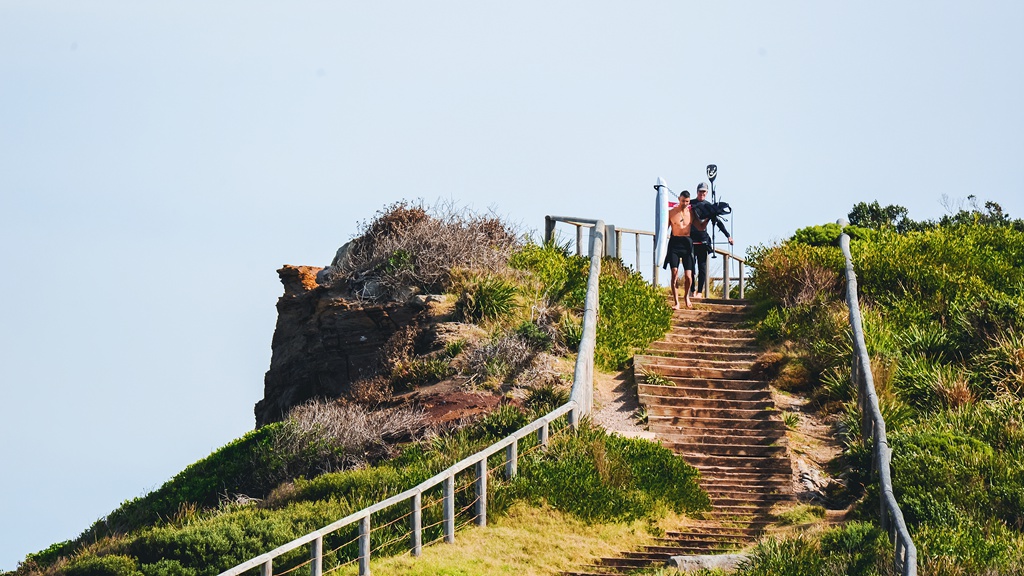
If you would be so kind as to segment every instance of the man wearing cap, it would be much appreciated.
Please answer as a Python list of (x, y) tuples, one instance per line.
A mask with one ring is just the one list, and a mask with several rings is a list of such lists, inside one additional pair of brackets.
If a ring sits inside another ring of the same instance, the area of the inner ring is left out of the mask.
[(690, 203), (690, 192), (684, 189), (679, 196), (679, 203), (670, 209), (668, 215), (670, 235), (665, 265), (671, 267), (671, 292), (674, 302), (673, 309), (679, 309), (680, 305), (677, 291), (678, 269), (681, 261), (684, 269), (684, 300), (687, 308), (693, 308), (690, 298), (691, 287), (693, 283), (693, 271), (694, 267), (692, 246), (690, 235), (694, 218)]
[[(702, 220), (693, 217), (690, 228), (690, 235), (693, 245), (694, 258), (696, 262), (697, 276), (697, 281), (692, 283), (693, 297), (699, 297), (703, 295), (707, 278), (707, 257), (713, 250), (712, 242), (707, 230), (709, 222), (713, 221), (727, 238), (730, 245), (735, 243), (725, 226), (715, 215), (710, 218)], [(702, 182), (697, 185), (696, 199), (690, 205), (695, 206), (706, 202), (708, 188), (706, 183)]]

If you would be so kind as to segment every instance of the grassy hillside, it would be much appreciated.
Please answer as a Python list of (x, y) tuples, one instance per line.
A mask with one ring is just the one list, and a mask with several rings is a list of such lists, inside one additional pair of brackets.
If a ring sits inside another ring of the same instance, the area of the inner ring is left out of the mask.
[[(79, 543), (74, 551), (65, 546), (27, 557), (16, 574), (106, 574), (151, 576), (169, 574), (210, 576), (388, 496), (411, 487), (466, 456), (506, 435), (550, 408), (550, 404), (532, 402), (526, 411), (509, 404), (469, 427), (405, 446), (396, 457), (372, 467), (324, 474), (308, 480), (301, 478), (279, 485), (264, 501), (226, 502), (206, 508), (184, 503), (173, 516), (121, 534), (106, 535), (91, 543)], [(519, 467), (519, 476), (508, 482), (494, 476), (489, 487), (488, 515), (501, 516), (517, 503), (554, 509), (567, 517), (567, 526), (591, 525), (599, 533), (601, 524), (656, 520), (667, 513), (689, 513), (709, 506), (707, 495), (697, 486), (697, 472), (666, 449), (647, 441), (621, 438), (585, 424), (576, 432), (557, 427), (547, 450), (531, 450), (527, 443)], [(199, 480), (207, 463), (232, 458), (243, 467), (245, 438), (217, 452), (177, 476), (168, 485), (185, 485)], [(379, 555), (399, 554), (405, 549), (405, 523), (374, 533), (374, 548), (384, 546)], [(327, 566), (342, 564), (358, 554), (353, 545), (344, 545), (354, 535), (343, 531), (327, 539)], [(275, 566), (282, 571), (303, 561), (308, 552), (303, 548), (278, 560)], [(424, 526), (435, 524), (441, 513), (437, 504), (424, 510)], [(473, 491), (461, 490), (456, 498), (456, 510), (469, 506)], [(425, 529), (424, 541), (438, 539), (440, 526)], [(458, 490), (468, 487), (469, 477), (461, 479)], [(374, 521), (385, 525), (389, 520), (386, 513)], [(391, 512), (397, 520), (404, 510)], [(402, 542), (384, 544), (395, 537)], [(162, 502), (155, 494), (152, 503)]]
[[(297, 407), (285, 421), (255, 430), (192, 465), (153, 492), (126, 502), (77, 537), (26, 557), (14, 574), (209, 576), (421, 482), (567, 400), (566, 377), (543, 379), (535, 365), (547, 354), (570, 356), (578, 344), (588, 262), (556, 245), (541, 246), (516, 238), (510, 227), (495, 219), (450, 210), (432, 214), (420, 206), (400, 204), (387, 208), (364, 226), (363, 233), (329, 271), (328, 281), (337, 286), (372, 281), (383, 287), (380, 298), (413, 291), (444, 291), (451, 306), (438, 321), (475, 327), (478, 338), (414, 347), (420, 335), (403, 330), (387, 346), (379, 373), (368, 375), (361, 387), (374, 390), (366, 404), (322, 402)], [(619, 438), (585, 425), (576, 433), (555, 434), (547, 451), (524, 449), (518, 477), (509, 483), (495, 478), (489, 490), (489, 515), (500, 516), (512, 506), (548, 507), (561, 514), (570, 533), (574, 524), (598, 525), (637, 522), (655, 531), (655, 521), (666, 514), (690, 512), (708, 507), (708, 498), (696, 484), (696, 470), (652, 442)], [(662, 295), (615, 259), (603, 262), (596, 358), (600, 367), (617, 368), (667, 330), (671, 313)], [(449, 379), (464, 390), (503, 394), (506, 399), (495, 412), (470, 425), (437, 427), (413, 407), (379, 408), (392, 394)], [(339, 534), (339, 542), (328, 542), (328, 565), (344, 561), (355, 553), (353, 545), (340, 545), (349, 534)], [(301, 560), (299, 551), (274, 564), (279, 571)], [(424, 512), (424, 526), (441, 513), (436, 505)], [(472, 491), (462, 490), (457, 509), (466, 505)], [(424, 541), (435, 539), (440, 527), (428, 528)], [(403, 546), (389, 543), (384, 552), (400, 552)], [(373, 538), (398, 537), (385, 530)]]
[[(911, 222), (899, 207), (883, 209), (876, 204), (856, 206), (850, 221), (864, 225), (854, 229), (852, 248), (874, 378), (893, 451), (892, 467), (895, 492), (919, 551), (921, 574), (1020, 574), (1024, 555), (1024, 243), (1024, 222), (1008, 218), (995, 203), (963, 211), (937, 222)], [(783, 243), (751, 251), (756, 298), (761, 302), (758, 334), (779, 351), (776, 385), (811, 394), (822, 412), (843, 416), (837, 432), (846, 440), (845, 463), (852, 474), (849, 484), (867, 489), (860, 510), (865, 522), (877, 517), (877, 484), (868, 476), (869, 452), (860, 446), (850, 367), (851, 350), (846, 306), (843, 302), (842, 257), (836, 244), (838, 225), (805, 228)], [(744, 573), (805, 574), (799, 564), (828, 547), (833, 533), (760, 547), (756, 565), (773, 566), (771, 570)], [(878, 557), (855, 570), (822, 568), (822, 574), (874, 574), (888, 563), (888, 549), (880, 546)]]

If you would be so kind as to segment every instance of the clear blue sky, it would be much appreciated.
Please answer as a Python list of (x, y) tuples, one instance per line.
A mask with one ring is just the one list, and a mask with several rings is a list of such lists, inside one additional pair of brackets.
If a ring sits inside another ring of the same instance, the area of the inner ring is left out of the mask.
[(24, 555), (77, 534), (123, 501), (152, 490), (187, 465), (250, 429), (268, 363), (280, 287), (275, 270), (284, 264), (323, 265), (372, 213), (395, 200), (447, 198), (539, 229), (546, 213), (601, 218), (624, 227), (651, 229), (654, 179), (662, 175), (675, 190), (695, 188), (709, 162), (719, 165), (718, 192), (733, 205), (737, 249), (787, 237), (800, 226), (835, 221), (861, 200), (905, 205), (918, 220), (942, 215), (941, 195), (998, 200), (1012, 217), (1024, 217), (1024, 8), (1019, 2), (387, 2), (173, 2), (0, 0), (0, 261), (4, 309), (0, 336), (0, 569), (12, 569)]

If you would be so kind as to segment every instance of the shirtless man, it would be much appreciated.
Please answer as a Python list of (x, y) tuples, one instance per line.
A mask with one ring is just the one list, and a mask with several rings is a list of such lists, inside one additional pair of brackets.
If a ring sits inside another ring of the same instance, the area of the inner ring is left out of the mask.
[(684, 299), (687, 309), (693, 308), (690, 298), (690, 292), (693, 279), (694, 264), (692, 243), (690, 237), (691, 224), (694, 219), (690, 205), (690, 192), (685, 190), (679, 194), (679, 203), (669, 210), (668, 216), (670, 233), (666, 263), (671, 269), (671, 292), (674, 302), (673, 309), (680, 309), (680, 305), (677, 290), (678, 271), (680, 260), (683, 264), (684, 270)]

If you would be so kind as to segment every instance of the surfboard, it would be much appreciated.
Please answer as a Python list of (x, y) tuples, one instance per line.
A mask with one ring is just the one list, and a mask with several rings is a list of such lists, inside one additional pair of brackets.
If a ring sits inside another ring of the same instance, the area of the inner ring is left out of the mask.
[(668, 245), (668, 223), (669, 201), (671, 194), (666, 181), (662, 178), (658, 176), (656, 185), (654, 187), (656, 191), (655, 220), (655, 234), (654, 266), (660, 268), (663, 266), (667, 255)]

